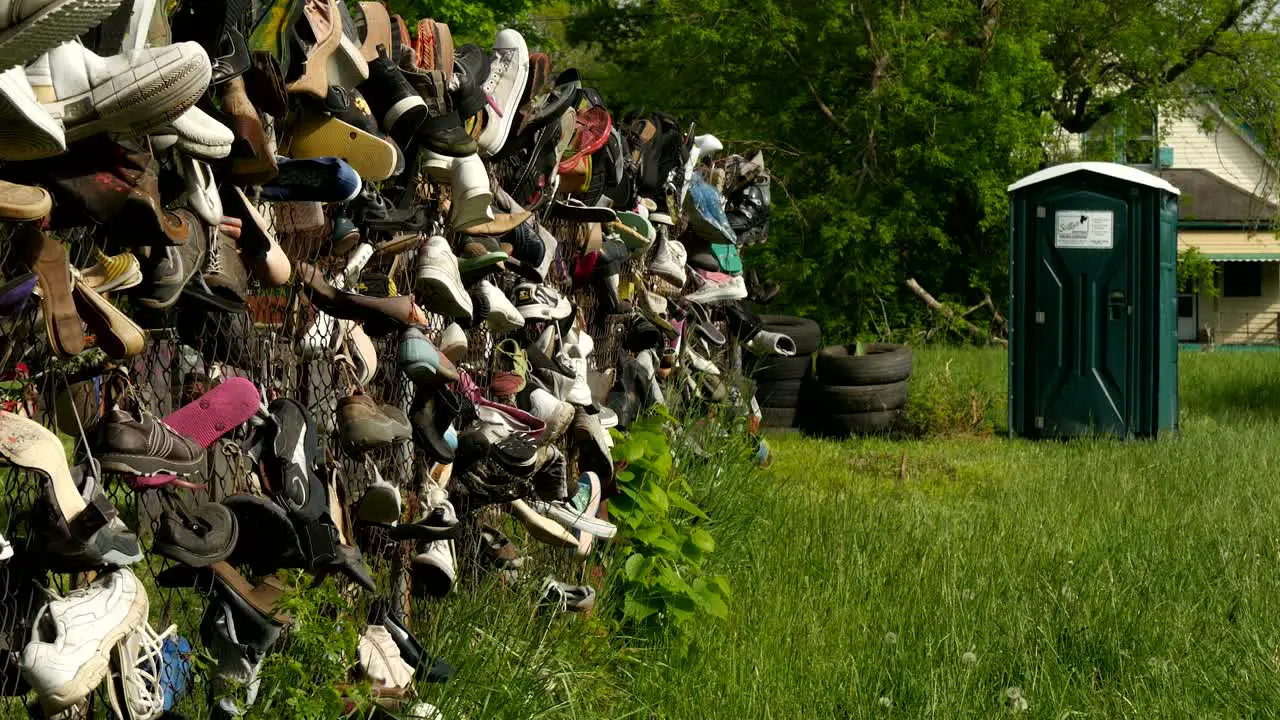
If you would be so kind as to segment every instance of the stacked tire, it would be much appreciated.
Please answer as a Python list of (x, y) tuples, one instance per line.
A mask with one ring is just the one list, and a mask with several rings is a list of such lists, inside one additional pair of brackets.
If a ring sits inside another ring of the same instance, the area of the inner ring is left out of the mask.
[(767, 428), (793, 428), (797, 426), (798, 410), (803, 404), (807, 383), (811, 380), (813, 356), (820, 347), (821, 331), (817, 322), (799, 317), (779, 315), (761, 315), (762, 330), (784, 334), (792, 338), (796, 345), (796, 354), (792, 357), (746, 355), (744, 361), (745, 367), (750, 373), (756, 387), (756, 398), (762, 413), (761, 426)]
[(808, 433), (828, 437), (843, 437), (888, 433), (901, 423), (907, 400), (908, 382), (913, 366), (913, 357), (909, 348), (899, 344), (872, 343), (863, 345), (863, 354), (859, 355), (854, 345), (829, 347), (817, 352), (814, 365), (814, 380), (806, 396), (805, 408), (801, 415), (801, 428)]

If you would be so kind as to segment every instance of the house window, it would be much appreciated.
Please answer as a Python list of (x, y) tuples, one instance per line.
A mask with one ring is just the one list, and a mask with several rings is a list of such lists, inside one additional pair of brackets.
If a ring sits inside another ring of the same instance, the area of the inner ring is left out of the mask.
[(1253, 298), (1262, 296), (1262, 277), (1263, 263), (1257, 262), (1227, 262), (1222, 264), (1222, 288), (1224, 297)]
[(1153, 112), (1135, 108), (1115, 112), (1101, 119), (1082, 136), (1082, 148), (1084, 159), (1133, 165), (1155, 167), (1158, 149), (1157, 136), (1157, 120)]

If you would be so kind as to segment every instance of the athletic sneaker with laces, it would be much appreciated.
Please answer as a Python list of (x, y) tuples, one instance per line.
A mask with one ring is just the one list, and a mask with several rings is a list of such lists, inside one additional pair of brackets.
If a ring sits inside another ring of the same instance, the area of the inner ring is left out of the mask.
[(419, 251), (414, 289), (416, 297), (424, 308), (451, 318), (472, 317), (473, 305), (461, 278), (458, 260), (446, 239), (438, 235), (431, 235)]
[(193, 441), (181, 435), (145, 411), (135, 415), (117, 407), (103, 418), (96, 450), (102, 469), (136, 475), (153, 475), (165, 473), (183, 476), (200, 472), (204, 468), (205, 450)]
[(701, 287), (685, 296), (685, 300), (706, 305), (729, 302), (744, 299), (748, 296), (745, 281), (741, 276), (731, 276), (721, 273), (710, 273), (699, 271), (695, 273), (702, 281)]
[(111, 675), (106, 685), (108, 701), (117, 717), (123, 720), (156, 720), (166, 711), (166, 693), (164, 682), (166, 667), (165, 645), (173, 639), (177, 629), (176, 625), (171, 625), (158, 634), (145, 618), (139, 625), (111, 649)]
[(579, 586), (557, 581), (549, 577), (544, 581), (543, 590), (543, 603), (552, 607), (561, 612), (571, 611), (578, 612), (585, 612), (593, 609), (596, 594), (595, 589), (588, 586)]
[(489, 102), (484, 109), (485, 121), (484, 129), (478, 139), (481, 155), (491, 156), (499, 152), (505, 144), (512, 128), (527, 81), (529, 69), (529, 57), (527, 45), (521, 34), (514, 30), (504, 28), (496, 37), (488, 75), (483, 84), (484, 93), (488, 96)]
[(199, 43), (187, 42), (104, 57), (96, 55), (77, 41), (65, 43), (47, 52), (26, 68), (26, 74), (38, 100), (53, 117), (64, 124), (68, 142), (103, 132), (115, 132), (131, 136), (143, 134), (178, 117), (193, 105), (207, 90), (211, 74), (210, 60)]
[(60, 598), (53, 599), (40, 609), (32, 626), (31, 640), (21, 653), (20, 669), (24, 678), (38, 694), (42, 708), (51, 715), (80, 702), (99, 685), (108, 672), (110, 652), (113, 646), (142, 623), (147, 616), (149, 604), (144, 588), (131, 570), (120, 568), (100, 576), (87, 586)]
[(480, 281), (477, 285), (479, 291), (483, 293), (488, 301), (489, 311), (486, 316), (485, 321), (489, 328), (496, 333), (512, 332), (524, 326), (525, 320), (523, 316), (511, 302), (504, 293), (486, 279)]
[[(557, 522), (567, 528), (587, 533), (602, 539), (608, 539), (616, 536), (617, 528), (613, 524), (597, 518), (592, 514), (588, 514), (591, 496), (578, 493), (572, 499), (549, 502), (533, 499), (526, 501), (536, 512)], [(600, 496), (596, 495), (597, 505)]]
[(421, 551), (412, 558), (413, 570), (419, 581), (412, 584), (415, 590), (420, 589), (430, 596), (437, 597), (444, 597), (451, 591), (456, 579), (456, 564), (453, 540), (439, 540), (425, 543)]
[(648, 269), (652, 274), (678, 288), (683, 288), (686, 281), (686, 264), (688, 260), (687, 250), (681, 242), (666, 237), (666, 232), (661, 232)]
[(549, 286), (525, 282), (516, 286), (513, 292), (514, 305), (521, 316), (527, 321), (558, 321), (569, 317), (573, 311), (571, 303), (557, 290)]

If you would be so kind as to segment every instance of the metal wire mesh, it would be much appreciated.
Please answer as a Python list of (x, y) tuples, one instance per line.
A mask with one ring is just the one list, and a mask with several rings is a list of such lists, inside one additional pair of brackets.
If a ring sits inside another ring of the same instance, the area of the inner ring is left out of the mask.
[[(251, 287), (246, 314), (211, 312), (181, 301), (171, 310), (156, 312), (134, 306), (127, 296), (111, 299), (148, 330), (147, 349), (123, 363), (140, 404), (160, 418), (221, 377), (245, 376), (262, 388), (267, 398), (292, 397), (303, 403), (316, 421), (324, 457), (340, 471), (345, 512), (364, 492), (375, 473), (404, 491), (408, 513), (417, 513), (427, 459), (409, 443), (376, 450), (361, 458), (348, 457), (335, 443), (337, 402), (359, 388), (377, 401), (410, 410), (414, 386), (396, 370), (396, 338), (376, 339), (378, 367), (371, 380), (362, 384), (347, 361), (352, 353), (340, 343), (315, 358), (299, 352), (297, 343), (320, 318), (294, 284), (283, 288)], [(33, 298), (19, 314), (4, 320), (0, 349), (0, 380), (4, 380), (4, 407), (56, 429), (77, 458), (84, 457), (94, 422), (106, 410), (105, 359), (61, 361), (52, 354), (39, 301)], [(0, 531), (16, 546), (17, 559), (0, 565), (0, 696), (16, 697), (24, 691), (15, 660), (30, 637), (33, 612), (46, 600), (37, 587), (66, 590), (88, 579), (53, 575), (20, 560), (33, 548), (27, 514), (45, 481), (36, 473), (0, 465)], [(131, 489), (121, 476), (105, 478), (110, 501), (148, 549), (164, 509), (263, 491), (239, 449), (249, 430), (242, 428), (217, 441), (207, 452), (203, 489)], [(551, 228), (560, 239), (548, 282), (573, 298), (596, 342), (591, 364), (597, 368), (616, 368), (622, 355), (620, 318), (597, 315), (591, 290), (573, 286), (571, 271), (585, 247), (586, 229), (560, 222)], [(375, 599), (384, 597), (416, 619), (427, 614), (432, 600), (414, 595), (408, 568), (413, 546), (393, 543), (376, 529), (356, 537), (379, 585), (376, 593), (350, 593), (350, 605), (341, 609), (361, 618)], [(332, 227), (329, 210), (316, 203), (278, 203), (259, 206), (289, 258), (327, 269), (341, 264), (343, 259), (330, 257)], [(170, 562), (151, 554), (135, 569), (149, 593), (152, 625), (158, 629), (173, 624), (196, 646), (205, 599), (191, 588), (161, 587), (155, 579)], [(375, 253), (361, 275), (372, 286), (384, 284), (406, 294), (412, 290), (417, 247), (401, 253)], [(94, 264), (99, 253), (117, 249), (101, 228), (84, 227), (62, 233), (73, 266), (82, 268)], [(490, 372), (495, 337), (482, 326), (468, 332), (468, 355), (461, 364), (484, 387)], [(471, 519), (470, 531), (457, 544), (459, 583), (465, 585), (484, 568), (478, 526), (487, 515)], [(542, 567), (568, 580), (588, 577), (589, 570), (565, 553), (547, 550)], [(24, 271), (10, 242), (0, 243), (0, 269), (7, 280)], [(190, 717), (207, 717), (206, 699), (195, 692), (180, 708)], [(428, 337), (436, 342), (448, 321), (437, 315), (429, 315)], [(417, 202), (426, 203), (441, 191), (422, 182), (417, 188)], [(509, 292), (519, 279), (507, 273), (493, 278), (500, 289)], [(1, 711), (18, 718), (26, 712), (15, 698)], [(570, 478), (576, 478), (576, 454), (565, 440)], [(364, 237), (374, 245), (391, 237)]]

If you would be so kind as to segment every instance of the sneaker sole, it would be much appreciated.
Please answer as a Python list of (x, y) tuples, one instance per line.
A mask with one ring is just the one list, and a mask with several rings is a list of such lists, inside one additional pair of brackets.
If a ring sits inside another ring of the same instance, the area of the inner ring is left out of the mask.
[(141, 476), (166, 474), (180, 476), (186, 476), (198, 473), (204, 468), (205, 457), (201, 457), (196, 460), (188, 462), (179, 462), (143, 455), (136, 455), (117, 453), (103, 454), (99, 461), (104, 470)]
[(10, 88), (7, 75), (0, 79), (0, 113), (6, 118), (6, 122), (0, 125), (0, 154), (7, 160), (33, 160), (55, 156), (65, 151), (65, 136), (60, 126), (34, 98), (27, 95), (30, 91), (23, 88)]
[(154, 69), (144, 77), (115, 90), (107, 97), (99, 99), (92, 96), (99, 91), (108, 89), (103, 86), (59, 104), (65, 108), (75, 103), (92, 102), (98, 117), (87, 122), (67, 127), (66, 134), (69, 142), (104, 132), (114, 132), (131, 135), (143, 135), (148, 131), (177, 119), (198, 101), (207, 91), (211, 77), (211, 67), (207, 56), (199, 53), (177, 59), (163, 67)]
[(40, 693), (40, 704), (47, 714), (52, 715), (76, 704), (87, 698), (109, 673), (109, 658), (111, 650), (124, 636), (136, 629), (145, 618), (149, 610), (148, 597), (138, 580), (138, 587), (128, 614), (123, 622), (114, 628), (101, 639), (94, 655), (78, 669), (72, 680), (46, 693)]
[(80, 35), (111, 15), (123, 0), (63, 0), (49, 5), (17, 24), (0, 33), (0, 67), (6, 68), (27, 63), (56, 46)]
[(415, 285), (415, 294), (426, 309), (450, 317), (471, 317), (473, 310), (469, 302), (464, 305), (460, 298), (470, 299), (461, 285), (437, 271), (428, 268), (418, 276)]

